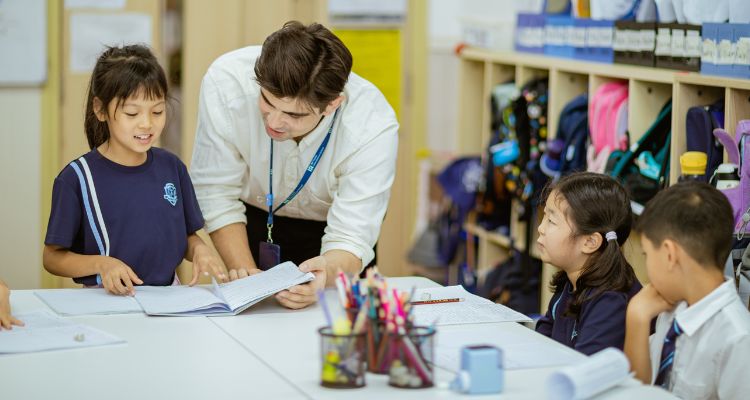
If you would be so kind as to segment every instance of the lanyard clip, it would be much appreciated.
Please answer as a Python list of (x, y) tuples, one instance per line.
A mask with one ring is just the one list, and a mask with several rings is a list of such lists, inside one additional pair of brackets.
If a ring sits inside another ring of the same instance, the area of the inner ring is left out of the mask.
[(273, 224), (267, 224), (267, 242), (269, 243), (273, 243), (272, 236), (272, 230)]

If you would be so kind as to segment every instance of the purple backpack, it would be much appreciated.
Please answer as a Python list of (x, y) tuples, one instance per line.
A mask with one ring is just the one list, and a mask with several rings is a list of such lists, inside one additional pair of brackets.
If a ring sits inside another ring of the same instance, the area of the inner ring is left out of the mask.
[(722, 143), (728, 154), (728, 161), (739, 166), (740, 185), (736, 187), (722, 190), (729, 200), (732, 206), (734, 212), (735, 226), (735, 232), (741, 236), (747, 232), (747, 226), (750, 221), (750, 210), (747, 209), (750, 204), (750, 120), (742, 120), (738, 122), (734, 139), (728, 132), (723, 129), (715, 129), (713, 132), (714, 136)]

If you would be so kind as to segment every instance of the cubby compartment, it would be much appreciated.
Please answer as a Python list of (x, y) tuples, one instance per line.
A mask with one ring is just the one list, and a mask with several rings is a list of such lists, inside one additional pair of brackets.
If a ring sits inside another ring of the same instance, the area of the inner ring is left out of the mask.
[(636, 143), (643, 136), (659, 114), (662, 108), (672, 96), (672, 85), (668, 84), (631, 79), (629, 83), (628, 118), (628, 127), (630, 142), (631, 144)]
[(515, 78), (516, 84), (520, 87), (531, 81), (535, 79), (547, 77), (549, 76), (549, 70), (544, 68), (535, 67), (523, 65), (516, 66), (516, 74)]
[(683, 82), (678, 81), (674, 84), (673, 91), (673, 99), (679, 99), (673, 102), (672, 117), (672, 130), (670, 154), (670, 184), (676, 183), (680, 175), (680, 164), (679, 159), (680, 155), (687, 151), (686, 128), (686, 116), (689, 109), (694, 106), (700, 106), (712, 104), (718, 100), (725, 97), (726, 91), (724, 87), (710, 86), (699, 84)]
[[(725, 94), (726, 103), (725, 104), (725, 123), (724, 128), (734, 135), (736, 132), (736, 125), (741, 120), (746, 120), (750, 119), (750, 88), (745, 89), (731, 88), (727, 88)], [(747, 82), (750, 86), (750, 81)]]
[(458, 143), (458, 152), (463, 155), (477, 154), (481, 152), (483, 133), (486, 130), (483, 117), (485, 108), (488, 108), (482, 97), (484, 90), (484, 61), (480, 61), (463, 59), (460, 65), (460, 89), (459, 114), (458, 118), (460, 137)]
[(571, 100), (580, 95), (588, 92), (589, 84), (589, 78), (587, 74), (583, 74), (556, 70), (551, 70), (549, 77), (549, 84), (550, 94), (548, 104), (548, 138), (554, 138), (557, 132), (560, 113)]

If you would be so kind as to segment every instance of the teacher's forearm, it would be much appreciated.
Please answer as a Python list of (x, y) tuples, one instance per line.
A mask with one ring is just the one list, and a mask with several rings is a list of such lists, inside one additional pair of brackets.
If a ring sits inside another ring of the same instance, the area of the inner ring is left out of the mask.
[(257, 267), (254, 261), (249, 247), (247, 233), (245, 224), (241, 223), (235, 223), (223, 227), (209, 234), (218, 252), (228, 269), (253, 269)]
[(343, 250), (330, 250), (323, 254), (323, 256), (326, 260), (326, 274), (327, 272), (326, 286), (331, 286), (335, 284), (335, 280), (340, 270), (349, 275), (359, 275), (362, 269), (362, 260), (350, 252)]

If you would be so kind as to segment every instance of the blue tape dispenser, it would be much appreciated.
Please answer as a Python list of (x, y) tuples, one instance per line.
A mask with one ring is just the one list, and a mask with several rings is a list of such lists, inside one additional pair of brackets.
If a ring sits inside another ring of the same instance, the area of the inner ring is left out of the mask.
[(464, 346), (461, 350), (461, 369), (454, 380), (451, 384), (451, 389), (455, 391), (467, 394), (485, 394), (498, 393), (502, 392), (504, 384), (504, 375), (502, 350), (494, 346), (486, 345), (474, 345), (472, 346)]

